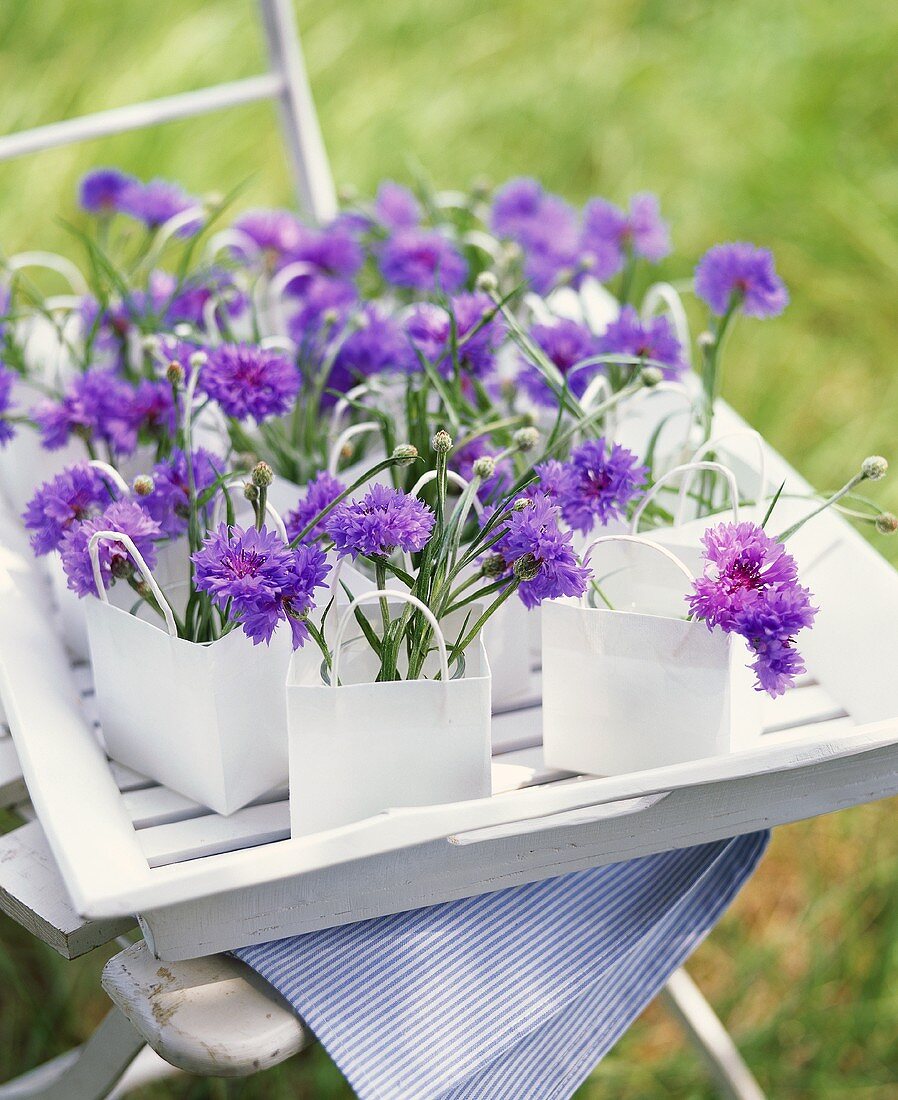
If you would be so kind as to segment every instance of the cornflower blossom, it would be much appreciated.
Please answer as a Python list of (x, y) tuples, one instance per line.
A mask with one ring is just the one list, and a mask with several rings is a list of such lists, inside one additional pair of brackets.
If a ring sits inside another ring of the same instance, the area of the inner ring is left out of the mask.
[(287, 622), (291, 630), (293, 649), (301, 647), (309, 635), (304, 620), (314, 605), (314, 591), (322, 586), (329, 569), (324, 553), (315, 545), (305, 544), (295, 549), (286, 546), (274, 531), (221, 524), (217, 531), (208, 535), (202, 548), (192, 555), (197, 590), (207, 592), (216, 606), (241, 624), (244, 632), (255, 644), (268, 643), (280, 622)]
[(157, 439), (161, 436), (173, 436), (176, 430), (176, 411), (170, 385), (166, 381), (145, 379), (132, 386), (126, 382), (110, 396), (105, 413), (104, 434), (116, 452), (121, 455), (133, 454), (141, 437), (148, 436), (152, 439)]
[[(322, 471), (307, 484), (305, 492), (298, 502), (296, 507), (284, 517), (288, 538), (291, 542), (298, 537), (313, 519), (332, 503), (346, 488), (342, 481), (326, 471)], [(325, 520), (319, 523), (308, 532), (304, 541), (313, 541), (325, 534), (324, 524), (328, 521), (326, 516)]]
[(387, 556), (397, 549), (407, 552), (419, 552), (429, 540), (435, 521), (435, 514), (425, 503), (392, 488), (375, 483), (360, 500), (341, 502), (325, 520), (324, 529), (333, 540), (337, 551), (341, 556)]
[[(149, 493), (139, 497), (139, 503), (159, 525), (163, 534), (173, 539), (187, 532), (191, 489), (186, 455), (181, 449), (175, 449), (167, 460), (154, 465), (151, 472), (153, 487)], [(219, 476), (217, 469), (220, 460), (201, 447), (193, 451), (192, 464), (194, 493), (198, 496), (215, 484)]]
[(422, 213), (420, 204), (411, 190), (393, 181), (385, 181), (379, 186), (374, 205), (374, 214), (377, 221), (391, 231), (416, 227), (420, 224)]
[(82, 209), (89, 213), (101, 215), (109, 215), (120, 211), (122, 197), (126, 190), (138, 182), (132, 177), (114, 168), (100, 168), (87, 173), (81, 180), (79, 186), (79, 202)]
[(15, 434), (15, 430), (9, 419), (14, 407), (13, 394), (17, 374), (5, 366), (0, 361), (0, 449), (12, 440)]
[[(529, 333), (530, 338), (556, 367), (564, 379), (568, 381), (571, 392), (578, 397), (582, 396), (592, 379), (603, 370), (600, 364), (581, 369), (570, 375), (571, 370), (585, 360), (600, 354), (600, 342), (586, 326), (569, 319), (562, 319), (550, 325), (534, 324)], [(534, 364), (525, 362), (518, 376), (518, 381), (532, 400), (541, 405), (554, 406), (556, 399), (543, 374)]]
[[(201, 205), (198, 199), (191, 197), (176, 184), (159, 178), (145, 183), (135, 180), (122, 190), (118, 202), (119, 210), (146, 225), (148, 229), (155, 230), (173, 218)], [(198, 209), (198, 216), (178, 229), (178, 235), (188, 236), (197, 232), (202, 227), (202, 219)]]
[(394, 286), (427, 293), (438, 291), (451, 294), (459, 290), (466, 281), (468, 273), (467, 262), (450, 241), (438, 231), (415, 228), (397, 230), (385, 243), (380, 251), (379, 266), (383, 278)]
[(573, 533), (559, 528), (559, 509), (547, 498), (533, 495), (521, 506), (510, 509), (504, 522), (501, 537), (490, 549), (505, 561), (509, 576), (516, 575), (520, 578), (518, 593), (524, 605), (531, 609), (548, 599), (582, 596), (586, 589), (590, 574), (580, 563), (571, 545)]
[(659, 365), (666, 379), (673, 380), (680, 378), (687, 368), (682, 347), (668, 317), (662, 315), (643, 321), (633, 306), (624, 306), (617, 319), (611, 322), (599, 340), (601, 353), (625, 355), (653, 361), (653, 365)]
[(103, 441), (114, 447), (119, 432), (122, 415), (132, 396), (132, 387), (111, 369), (95, 367), (71, 380), (60, 399), (46, 399), (38, 403), (30, 412), (40, 431), (43, 446), (50, 451), (62, 448), (73, 435), (90, 442)]
[(320, 351), (321, 343), (343, 329), (351, 314), (358, 304), (358, 293), (353, 284), (347, 281), (315, 275), (306, 282), (299, 297), (298, 309), (288, 320), (288, 334), (304, 352)]
[(285, 263), (301, 263), (309, 265), (315, 270), (306, 275), (298, 275), (287, 284), (285, 292), (289, 294), (300, 294), (310, 278), (317, 274), (349, 281), (359, 271), (365, 259), (362, 248), (348, 229), (338, 223), (324, 228), (303, 227), (299, 242), (285, 255)]
[(656, 262), (668, 255), (671, 247), (667, 223), (661, 218), (658, 200), (653, 194), (643, 193), (633, 196), (627, 211), (603, 199), (593, 199), (585, 206), (580, 244), (591, 274), (600, 281), (605, 281), (623, 269), (630, 255)]
[(512, 179), (498, 191), (494, 199), (491, 214), (491, 227), (498, 236), (510, 238), (520, 246), (524, 254), (524, 274), (533, 290), (540, 294), (547, 294), (564, 273), (576, 283), (580, 269), (579, 234), (576, 212), (558, 196), (546, 192), (536, 180), (525, 178)]
[(59, 549), (66, 534), (73, 526), (102, 511), (105, 505), (109, 504), (113, 495), (100, 473), (95, 469), (85, 463), (69, 467), (39, 487), (28, 503), (22, 517), (25, 528), (30, 532), (30, 544), (36, 556), (42, 556)]
[[(463, 373), (483, 379), (494, 371), (497, 352), (505, 337), (505, 324), (491, 299), (484, 293), (464, 293), (451, 298), (449, 311), (433, 303), (422, 303), (415, 307), (406, 322), (406, 332), (413, 347), (447, 377), (453, 375), (452, 340), (452, 328), (454, 320), (458, 369)], [(410, 369), (418, 368), (417, 361), (413, 356)]]
[(571, 528), (588, 535), (596, 524), (607, 526), (609, 522), (625, 518), (628, 507), (645, 485), (649, 469), (639, 463), (637, 456), (617, 443), (608, 444), (602, 437), (584, 443), (573, 450), (561, 477), (552, 467), (551, 472), (556, 478), (556, 498), (564, 520)]
[(373, 374), (396, 372), (405, 374), (416, 366), (415, 358), (401, 326), (389, 316), (385, 316), (373, 305), (364, 306), (358, 319), (359, 326), (343, 340), (336, 355), (331, 373), (328, 379), (328, 388), (345, 392), (355, 383)]
[(695, 292), (716, 315), (723, 315), (734, 308), (749, 316), (760, 318), (772, 317), (782, 313), (789, 301), (788, 291), (776, 272), (772, 252), (746, 242), (715, 245), (700, 260), (695, 272)]
[(689, 602), (691, 615), (707, 622), (709, 629), (718, 626), (726, 632), (740, 634), (756, 657), (752, 667), (758, 679), (757, 688), (775, 696), (782, 694), (805, 667), (794, 646), (796, 634), (813, 624), (817, 609), (812, 606), (810, 591), (798, 584), (797, 563), (778, 540), (769, 537), (758, 525), (746, 522), (737, 524), (718, 524), (703, 535), (705, 566), (704, 574), (695, 580)]
[[(260, 251), (264, 254), (270, 266), (299, 247), (303, 238), (305, 228), (296, 216), (290, 211), (278, 209), (258, 209), (245, 212), (233, 223), (233, 228), (249, 237)], [(239, 245), (235, 244), (231, 247), (239, 249)]]
[[(162, 536), (161, 528), (138, 504), (129, 499), (110, 503), (103, 512), (71, 526), (64, 534), (60, 547), (60, 553), (69, 588), (82, 597), (97, 594), (88, 547), (91, 535), (100, 531), (112, 531), (128, 535), (151, 571), (156, 563), (155, 541)], [(108, 589), (116, 579), (130, 578), (135, 570), (130, 553), (121, 543), (106, 539), (98, 544), (98, 558), (103, 586)]]
[(270, 417), (282, 415), (289, 411), (300, 388), (300, 375), (296, 367), (280, 352), (243, 343), (219, 345), (209, 350), (207, 361), (200, 370), (198, 387), (216, 402), (225, 414), (238, 420), (254, 419), (258, 423)]

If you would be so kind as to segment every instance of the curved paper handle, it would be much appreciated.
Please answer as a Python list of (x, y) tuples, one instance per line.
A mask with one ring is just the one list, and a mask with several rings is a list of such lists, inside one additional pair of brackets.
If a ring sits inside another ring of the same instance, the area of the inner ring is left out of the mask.
[[(759, 460), (758, 467), (759, 480), (758, 497), (759, 503), (765, 499), (768, 491), (767, 458), (763, 440), (759, 432), (750, 428), (743, 428), (721, 434), (707, 441), (692, 455), (691, 462), (701, 461), (707, 454), (712, 454), (717, 447), (726, 440), (741, 437), (751, 439), (756, 445)], [(685, 501), (685, 494), (681, 488), (682, 503), (678, 500), (678, 513)]]
[[(692, 583), (695, 579), (694, 575), (687, 565), (676, 555), (666, 547), (643, 536), (632, 534), (612, 534), (599, 537), (591, 542), (587, 547), (582, 556), (585, 565), (588, 561), (589, 556), (594, 548), (602, 543), (617, 542), (626, 542), (644, 546), (663, 556), (677, 567), (686, 577)], [(585, 593), (581, 600), (585, 598)]]
[[(418, 480), (408, 494), (413, 497), (417, 497), (421, 489), (427, 484), (436, 479), (437, 474), (435, 469), (424, 473)], [(447, 479), (463, 491), (470, 487), (470, 482), (454, 470), (446, 470)], [(472, 507), (477, 517), (481, 519), (484, 507), (475, 493), (472, 497)]]
[(647, 321), (657, 314), (659, 303), (666, 308), (672, 322), (683, 352), (688, 361), (690, 357), (691, 341), (688, 320), (680, 294), (670, 283), (660, 282), (649, 287), (643, 300), (641, 311), (642, 319)]
[(376, 394), (384, 392), (384, 388), (375, 377), (365, 382), (359, 384), (349, 390), (335, 402), (332, 412), (328, 437), (334, 436), (340, 427), (344, 416), (352, 401), (367, 394)]
[(88, 460), (88, 466), (98, 471), (120, 491), (126, 497), (130, 495), (130, 488), (121, 475), (114, 467), (107, 463), (100, 460)]
[[(734, 520), (737, 524), (739, 520), (738, 489), (734, 474), (729, 468), (719, 463), (702, 461), (686, 463), (675, 467), (659, 477), (651, 488), (642, 499), (633, 514), (630, 527), (630, 533), (634, 535), (638, 532), (639, 522), (645, 509), (661, 487), (668, 481), (680, 474), (698, 470), (705, 470), (721, 473), (726, 478), (729, 489)], [(681, 521), (679, 499), (674, 524), (678, 526)]]
[(171, 637), (178, 638), (177, 628), (172, 610), (146, 563), (130, 536), (119, 532), (106, 530), (96, 532), (89, 538), (88, 549), (97, 593), (102, 602), (108, 603), (108, 597), (103, 581), (99, 561), (99, 542), (104, 541), (115, 541), (125, 546), (132, 558), (140, 574), (151, 590), (163, 613), (168, 631)]
[(332, 686), (337, 687), (339, 683), (339, 662), (345, 629), (356, 607), (361, 604), (385, 597), (414, 605), (426, 618), (433, 630), (439, 649), (441, 674), (444, 685), (449, 683), (448, 655), (444, 636), (437, 620), (430, 609), (420, 600), (409, 593), (390, 589), (378, 589), (363, 594), (353, 599), (339, 621), (333, 645), (333, 661), (331, 675)]
[(366, 421), (347, 427), (335, 440), (329, 453), (327, 468), (327, 472), (332, 475), (336, 475), (343, 447), (351, 439), (358, 435), (364, 435), (380, 429), (380, 423), (375, 421)]

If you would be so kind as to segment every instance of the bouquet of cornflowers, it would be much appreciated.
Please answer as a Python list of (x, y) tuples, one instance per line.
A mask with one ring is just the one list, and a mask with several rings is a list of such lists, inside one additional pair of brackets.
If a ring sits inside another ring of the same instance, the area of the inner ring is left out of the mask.
[[(109, 169), (86, 176), (79, 196), (93, 229), (76, 231), (88, 257), (87, 292), (47, 299), (12, 258), (1, 291), (0, 443), (31, 426), (49, 453), (80, 447), (86, 460), (61, 471), (35, 494), (25, 515), (38, 554), (60, 551), (70, 587), (80, 596), (96, 591), (88, 544), (102, 530), (128, 538), (152, 570), (160, 547), (183, 546), (187, 581), (176, 616), (179, 636), (206, 643), (239, 626), (256, 642), (269, 641), (278, 623), (288, 623), (295, 646), (312, 634), (328, 659), (327, 639), (310, 615), (334, 558), (352, 557), (379, 587), (397, 580), (439, 616), (470, 606), (480, 609), (454, 647), (457, 653), (514, 593), (530, 608), (550, 597), (578, 595), (588, 584), (577, 550), (592, 533), (624, 523), (638, 498), (664, 469), (710, 441), (725, 338), (738, 316), (773, 317), (788, 300), (769, 253), (748, 244), (717, 245), (698, 263), (693, 287), (710, 318), (695, 343), (700, 379), (691, 374), (692, 341), (679, 293), (671, 283), (650, 282), (652, 267), (670, 253), (669, 231), (653, 195), (637, 195), (625, 210), (599, 198), (576, 210), (532, 180), (513, 180), (494, 193), (439, 195), (384, 183), (372, 203), (351, 202), (329, 226), (309, 226), (287, 211), (251, 211), (222, 226), (230, 203), (196, 199), (164, 181), (142, 183)], [(406, 676), (420, 675), (433, 638), (414, 608), (366, 635), (380, 658), (380, 678), (395, 678), (403, 649)], [(151, 609), (157, 600), (121, 539), (99, 545), (102, 583), (123, 580)], [(659, 453), (673, 397), (687, 408), (687, 439), (673, 456)], [(690, 496), (700, 517), (718, 512), (716, 474), (706, 470)], [(30, 338), (38, 321), (55, 335), (56, 361), (35, 363)], [(663, 496), (645, 510), (648, 526), (662, 529), (672, 518)], [(888, 529), (892, 518), (871, 510), (862, 515)], [(46, 265), (67, 272), (64, 261), (45, 257)]]

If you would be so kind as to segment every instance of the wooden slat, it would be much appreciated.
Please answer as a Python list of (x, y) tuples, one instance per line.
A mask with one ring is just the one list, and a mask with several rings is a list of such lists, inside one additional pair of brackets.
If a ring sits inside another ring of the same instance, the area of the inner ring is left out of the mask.
[(212, 814), (144, 829), (137, 834), (140, 845), (150, 866), (155, 867), (266, 844), (288, 838), (290, 834), (289, 802), (284, 801), (267, 805), (247, 807), (229, 816)]
[(14, 805), (27, 798), (27, 791), (18, 757), (12, 740), (8, 735), (0, 738), (0, 808), (6, 808)]
[(814, 724), (836, 718), (842, 718), (846, 716), (845, 710), (830, 694), (824, 687), (816, 684), (810, 684), (802, 687), (796, 687), (775, 700), (765, 694), (761, 696), (762, 727), (766, 733), (775, 732)]
[(74, 910), (39, 823), (33, 820), (0, 838), (0, 909), (67, 959), (79, 957), (135, 927), (134, 918), (117, 918), (110, 920), (90, 920), (80, 917)]
[[(198, 803), (163, 786), (155, 785), (129, 791), (123, 795), (123, 800), (135, 828), (140, 829), (212, 815), (210, 810)], [(251, 806), (287, 801), (287, 787), (283, 786), (260, 797), (252, 802)], [(237, 815), (230, 815), (229, 820), (233, 821)]]

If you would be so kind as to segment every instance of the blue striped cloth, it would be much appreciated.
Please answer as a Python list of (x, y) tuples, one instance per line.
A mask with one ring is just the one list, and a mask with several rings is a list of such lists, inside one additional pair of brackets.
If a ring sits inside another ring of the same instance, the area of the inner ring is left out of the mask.
[(240, 950), (235, 953), (277, 988), (316, 1034), (362, 1100), (558, 1100), (572, 1093), (717, 921), (761, 858), (770, 834), (765, 832), (629, 861), (456, 902), (334, 928)]

